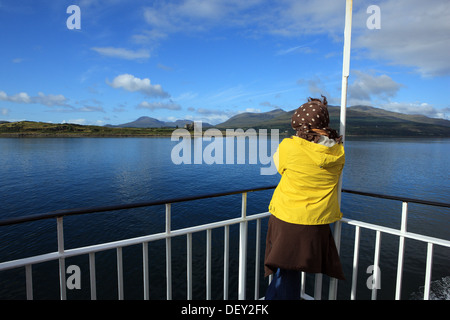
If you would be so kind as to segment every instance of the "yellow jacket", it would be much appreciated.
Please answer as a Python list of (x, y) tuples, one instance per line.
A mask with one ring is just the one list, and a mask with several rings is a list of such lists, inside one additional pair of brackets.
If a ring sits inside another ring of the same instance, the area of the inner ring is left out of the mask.
[(336, 144), (331, 147), (314, 143), (298, 137), (294, 136), (290, 138), (283, 139), (274, 155), (274, 160), (278, 171), (282, 176), (269, 205), (269, 211), (279, 219), (289, 223), (309, 225), (327, 224), (332, 223), (342, 218), (342, 214), (339, 207), (338, 198), (338, 182), (345, 163), (345, 154), (343, 144)]

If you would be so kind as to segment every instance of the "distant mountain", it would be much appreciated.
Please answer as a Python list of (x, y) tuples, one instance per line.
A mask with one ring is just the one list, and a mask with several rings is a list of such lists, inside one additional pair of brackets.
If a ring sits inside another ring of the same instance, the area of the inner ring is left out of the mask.
[[(358, 106), (347, 107), (346, 131), (346, 135), (363, 136), (377, 135), (382, 136), (433, 136), (450, 137), (450, 120), (430, 118), (422, 115), (410, 115), (389, 111), (374, 107)], [(290, 125), (291, 117), (295, 109), (290, 111), (285, 111), (279, 109), (264, 113), (245, 113), (239, 114), (216, 126), (218, 129), (255, 128), (279, 129), (290, 133), (294, 132)], [(330, 126), (338, 130), (340, 126), (340, 107), (336, 106), (328, 106), (330, 117)]]
[(286, 116), (289, 113), (281, 109), (276, 109), (271, 111), (263, 113), (257, 113), (247, 112), (238, 114), (232, 117), (226, 121), (222, 123), (215, 126), (215, 127), (220, 128), (236, 128), (253, 127), (257, 126), (263, 122), (272, 121), (277, 118)]
[[(167, 127), (172, 128), (170, 127), (177, 128), (175, 127), (183, 128), (185, 124), (190, 124), (194, 121), (190, 120), (177, 120), (174, 122), (167, 122), (146, 116), (143, 116), (134, 121), (118, 125), (105, 125), (109, 127), (130, 128), (160, 128)], [(202, 123), (203, 128), (207, 127), (211, 127), (213, 125), (206, 123)]]
[(148, 128), (148, 127), (152, 128), (159, 127), (164, 127), (166, 123), (157, 119), (145, 116), (143, 116), (132, 122), (130, 122), (118, 125), (115, 127), (122, 127), (143, 128)]

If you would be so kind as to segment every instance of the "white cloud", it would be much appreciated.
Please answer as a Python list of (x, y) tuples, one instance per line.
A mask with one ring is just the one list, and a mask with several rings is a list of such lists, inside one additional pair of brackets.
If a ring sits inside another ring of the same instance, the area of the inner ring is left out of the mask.
[(108, 83), (111, 87), (116, 88), (122, 88), (127, 91), (134, 92), (138, 92), (142, 93), (147, 96), (152, 97), (158, 97), (165, 98), (171, 96), (162, 89), (161, 85), (157, 84), (152, 86), (150, 79), (148, 78), (141, 79), (134, 76), (130, 74), (121, 74), (115, 78), (111, 83)]
[(378, 98), (384, 100), (394, 97), (402, 86), (403, 85), (396, 82), (391, 78), (387, 75), (383, 74), (378, 76), (362, 72), (357, 70), (353, 70), (351, 75), (356, 77), (354, 81), (348, 86), (348, 91), (350, 99), (354, 101), (370, 101), (374, 98)]
[(67, 121), (65, 120), (62, 121), (63, 124), (66, 123), (76, 124), (85, 125), (87, 124), (87, 120), (82, 118), (78, 119), (72, 119)]
[(450, 120), (450, 108), (438, 109), (431, 105), (427, 103), (416, 103), (394, 102), (384, 104), (380, 105), (380, 108), (391, 111), (407, 114), (417, 114), (424, 115), (431, 118), (440, 118)]
[(243, 110), (237, 110), (215, 109), (197, 108), (196, 110), (193, 108), (189, 108), (190, 111), (195, 112), (201, 116), (199, 117), (188, 116), (187, 119), (195, 119), (215, 125), (216, 124), (221, 123), (226, 121), (235, 115), (248, 112), (253, 113), (260, 113), (262, 110), (255, 108), (247, 108)]
[(41, 104), (49, 107), (58, 106), (71, 107), (67, 103), (68, 99), (64, 96), (60, 94), (58, 95), (51, 95), (53, 94), (46, 95), (40, 91), (37, 96), (30, 97), (27, 92), (21, 92), (17, 94), (11, 96), (7, 95), (4, 91), (0, 91), (0, 100), (14, 102), (14, 103), (35, 104)]
[(10, 110), (6, 108), (1, 108), (0, 111), (1, 114), (5, 116), (7, 116), (9, 114)]
[(76, 124), (83, 125), (90, 125), (103, 126), (105, 123), (105, 121), (101, 120), (90, 120), (83, 118), (77, 118), (79, 119), (74, 119), (64, 120), (60, 123)]
[(258, 35), (262, 33), (286, 36), (335, 32), (337, 28), (343, 26), (343, 15), (345, 11), (345, 3), (341, 1), (319, 0), (306, 0), (302, 1), (292, 0), (286, 0), (277, 2), (264, 0), (249, 0), (245, 1), (237, 0), (186, 0), (182, 1), (168, 1), (144, 8), (144, 20), (154, 29), (165, 35), (176, 32), (187, 32), (210, 31), (215, 28), (229, 27), (243, 29), (251, 35)]
[[(267, 10), (267, 6), (257, 6), (265, 1), (258, 0), (249, 0), (245, 1), (237, 0), (186, 0), (182, 1), (169, 1), (153, 5), (145, 8), (143, 12), (144, 18), (147, 23), (158, 37), (164, 37), (171, 33), (180, 32), (200, 32), (211, 31), (216, 27), (237, 27), (235, 26), (244, 27), (260, 19), (263, 12)], [(257, 11), (248, 12), (251, 9)]]
[(240, 113), (260, 113), (261, 111), (260, 109), (252, 108), (246, 108), (245, 110), (239, 111), (237, 112)]
[[(450, 76), (450, 60), (447, 55), (450, 50), (450, 10), (448, 0), (434, 0), (430, 1), (416, 0), (382, 0), (375, 3), (371, 0), (353, 1), (352, 41), (353, 57), (357, 56), (379, 60), (393, 64), (412, 68), (423, 76)], [(325, 0), (303, 1), (288, 0), (278, 3), (271, 8), (270, 13), (272, 17), (264, 28), (266, 32), (286, 36), (326, 34), (339, 41), (343, 41), (343, 34), (345, 6), (345, 1), (333, 1)], [(380, 7), (381, 29), (369, 30), (365, 22), (372, 14), (367, 12), (367, 8), (374, 3)], [(264, 19), (253, 22), (261, 24)]]
[(76, 111), (81, 112), (105, 112), (103, 108), (104, 107), (98, 106), (90, 106), (86, 105), (82, 107), (76, 109)]
[(272, 103), (268, 101), (266, 101), (259, 103), (260, 106), (269, 107), (275, 109), (282, 109), (282, 107), (278, 105)]
[(201, 121), (215, 125), (216, 124), (221, 123), (229, 119), (231, 116), (237, 113), (227, 110), (222, 109), (218, 109), (196, 108), (198, 109), (192, 108), (188, 108), (189, 111), (197, 113), (197, 115), (186, 115), (185, 118), (189, 120)]
[(67, 103), (67, 98), (60, 94), (58, 95), (46, 95), (39, 91), (38, 96), (34, 97), (33, 98), (33, 102), (41, 104), (49, 107), (58, 106), (68, 106)]
[(314, 79), (311, 79), (307, 81), (308, 85), (308, 90), (312, 97), (316, 97), (318, 98), (322, 96), (322, 95), (326, 97), (329, 103), (330, 102), (332, 101), (332, 97), (330, 93), (327, 89), (325, 83), (323, 82), (321, 77), (316, 76)]
[(278, 6), (265, 13), (267, 21), (264, 25), (267, 33), (289, 37), (303, 35), (326, 34), (334, 35), (338, 32), (342, 32), (344, 23), (345, 1), (313, 0), (302, 1), (288, 0), (289, 1), (277, 2)]
[(302, 46), (297, 46), (286, 49), (277, 50), (276, 55), (279, 56), (291, 54), (297, 54), (301, 53), (302, 54), (306, 54), (313, 53), (314, 51), (312, 48), (306, 45), (300, 45)]
[(151, 102), (143, 101), (136, 107), (139, 109), (148, 109), (152, 111), (153, 111), (156, 109), (179, 110), (182, 108), (179, 105), (171, 101), (169, 102)]
[(222, 116), (224, 115), (229, 116), (231, 113), (228, 111), (223, 110), (219, 109), (211, 109), (201, 108), (197, 108), (196, 112), (203, 115), (218, 115)]
[[(420, 0), (387, 0), (376, 3), (380, 7), (381, 19), (381, 30), (370, 30), (365, 27), (365, 22), (369, 16), (364, 10), (357, 11), (354, 16), (355, 35), (351, 45), (355, 48), (364, 50), (360, 54), (373, 59), (383, 60), (396, 65), (411, 67), (424, 76), (441, 76), (450, 74), (450, 61), (447, 56), (450, 51), (450, 8), (448, 0), (424, 1)], [(367, 0), (365, 8), (370, 4)]]
[[(37, 96), (31, 96), (25, 92), (21, 92), (17, 94), (11, 96), (4, 92), (5, 91), (0, 91), (0, 100), (23, 104), (38, 104), (50, 107), (52, 112), (60, 112), (64, 113), (79, 112), (104, 112), (103, 107), (99, 106), (90, 106), (85, 104), (81, 107), (74, 107), (68, 103), (68, 98), (61, 94), (57, 95), (49, 94), (47, 95), (39, 91)], [(62, 108), (54, 108), (56, 107), (64, 107)], [(2, 114), (4, 114), (3, 109), (2, 110)]]
[(110, 57), (119, 58), (129, 60), (135, 60), (146, 59), (150, 58), (150, 54), (148, 50), (143, 49), (135, 51), (123, 48), (107, 47), (93, 47), (91, 49), (102, 55)]

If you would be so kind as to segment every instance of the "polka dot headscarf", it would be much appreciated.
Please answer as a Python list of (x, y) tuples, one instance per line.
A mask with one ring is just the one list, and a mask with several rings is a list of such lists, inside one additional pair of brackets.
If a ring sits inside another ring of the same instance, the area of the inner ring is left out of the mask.
[(309, 98), (308, 102), (299, 107), (294, 113), (292, 117), (291, 124), (293, 129), (296, 130), (296, 135), (299, 137), (315, 143), (318, 141), (321, 135), (325, 135), (339, 143), (341, 142), (342, 138), (336, 131), (329, 127), (329, 116), (326, 97), (322, 96), (324, 101)]

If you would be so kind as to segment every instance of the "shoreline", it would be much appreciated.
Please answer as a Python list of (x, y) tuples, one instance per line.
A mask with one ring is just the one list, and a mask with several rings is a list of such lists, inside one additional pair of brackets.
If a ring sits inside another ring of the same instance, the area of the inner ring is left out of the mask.
[[(174, 135), (166, 133), (159, 134), (155, 133), (129, 134), (114, 134), (106, 133), (108, 134), (78, 133), (34, 133), (24, 132), (22, 133), (0, 133), (0, 138), (15, 138), (19, 139), (22, 138), (170, 138)], [(450, 139), (450, 136), (428, 135), (362, 135), (346, 134), (345, 138), (399, 138), (406, 139), (404, 138), (415, 139)], [(232, 134), (221, 131), (222, 137), (258, 137), (260, 134), (232, 133)], [(201, 137), (209, 137), (218, 136), (215, 134), (211, 134), (202, 132), (202, 134), (190, 132), (189, 136), (192, 138)], [(277, 134), (281, 137), (289, 137), (293, 135), (285, 132)], [(187, 134), (176, 134), (176, 138), (183, 137), (187, 137)], [(270, 134), (261, 134), (263, 136), (270, 136)]]

